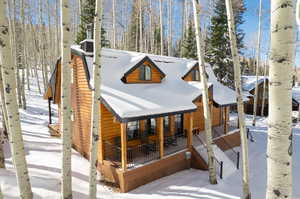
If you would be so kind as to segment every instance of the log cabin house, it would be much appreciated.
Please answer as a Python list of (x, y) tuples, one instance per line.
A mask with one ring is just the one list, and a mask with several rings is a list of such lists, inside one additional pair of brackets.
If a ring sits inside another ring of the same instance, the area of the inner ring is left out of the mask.
[[(101, 111), (98, 159), (98, 168), (106, 181), (116, 184), (123, 193), (154, 180), (188, 168), (207, 169), (207, 165), (205, 160), (196, 149), (197, 145), (203, 144), (198, 135), (202, 135), (204, 128), (204, 120), (201, 95), (202, 91), (198, 69), (198, 63), (193, 60), (103, 48), (101, 56), (102, 67), (101, 72), (102, 79), (101, 88)], [(85, 157), (89, 158), (90, 129), (91, 119), (91, 95), (93, 71), (93, 40), (84, 40), (80, 46), (74, 45), (71, 49), (72, 65), (72, 83), (71, 88), (73, 115), (72, 125), (73, 129), (73, 147)], [(209, 96), (214, 137), (217, 138), (226, 134), (233, 137), (231, 147), (239, 145), (239, 134), (228, 133), (232, 131), (237, 132), (237, 129), (229, 125), (229, 106), (236, 103), (236, 96), (234, 91), (218, 82), (210, 66), (206, 65), (206, 73), (209, 81)], [(58, 59), (44, 97), (49, 103), (49, 131), (60, 133), (60, 121), (61, 63)], [(58, 105), (58, 122), (52, 125), (51, 112), (51, 103)], [(229, 147), (223, 144), (222, 150)]]
[[(255, 89), (256, 80), (256, 76), (242, 76), (242, 87), (245, 97), (246, 95), (249, 99), (245, 105), (245, 113), (249, 114), (253, 114), (254, 99)], [(257, 115), (261, 115), (261, 111), (263, 99), (263, 87), (264, 81), (266, 82), (265, 99), (264, 112), (264, 116), (268, 116), (268, 105), (269, 101), (268, 97), (269, 79), (267, 76), (258, 76), (258, 90), (257, 111)], [(292, 102), (293, 110), (298, 110), (299, 103), (299, 99), (293, 91)]]

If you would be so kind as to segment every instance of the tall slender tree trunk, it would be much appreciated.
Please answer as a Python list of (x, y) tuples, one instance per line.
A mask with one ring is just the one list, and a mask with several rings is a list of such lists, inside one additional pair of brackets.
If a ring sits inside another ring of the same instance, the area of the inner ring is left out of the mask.
[(269, 60), (269, 117), (268, 121), (269, 125), (268, 132), (267, 161), (267, 186), (266, 199), (292, 199), (292, 193), (292, 138), (293, 138), (292, 131), (292, 75), (295, 62), (295, 18), (295, 1), (285, 0), (273, 0), (271, 3), (271, 42)]
[(70, 26), (71, 22), (70, 15), (70, 7), (69, 0), (61, 0), (61, 44), (62, 60), (61, 90), (61, 99), (62, 121), (61, 127), (62, 131), (62, 182), (61, 187), (62, 199), (72, 199), (72, 169), (71, 165), (72, 145), (72, 140), (71, 117), (72, 113), (71, 106), (71, 51), (71, 30)]
[(242, 150), (242, 154), (243, 160), (242, 158), (243, 172), (243, 198), (246, 199), (250, 199), (251, 195), (249, 186), (249, 172), (248, 147), (248, 143), (246, 133), (245, 120), (244, 111), (244, 107), (242, 94), (241, 79), (241, 68), (238, 51), (237, 49), (236, 32), (234, 17), (232, 8), (232, 4), (231, 0), (226, 0), (227, 19), (229, 35), (230, 38), (231, 50), (233, 60), (234, 70), (234, 74), (235, 88), (237, 96), (237, 105), (239, 122), (241, 141)]
[(163, 10), (162, 6), (163, 0), (161, 0), (159, 1), (160, 5), (159, 3), (160, 11), (160, 52), (161, 50), (160, 54), (163, 55), (164, 53), (164, 46), (163, 42), (164, 44), (163, 37), (163, 15), (162, 8)]
[(112, 21), (113, 37), (113, 47), (115, 50), (116, 46), (116, 3), (115, 1), (117, 0), (112, 0)]
[(204, 53), (201, 43), (202, 42), (199, 19), (200, 10), (200, 6), (197, 0), (193, 0), (194, 21), (196, 38), (199, 70), (201, 79), (201, 84), (203, 89), (202, 98), (204, 115), (205, 123), (205, 127), (206, 137), (207, 147), (208, 159), (209, 175), (210, 183), (213, 184), (217, 184), (216, 171), (214, 161), (214, 154), (212, 146), (212, 130), (211, 117), (209, 105), (208, 87), (207, 82), (206, 72), (205, 68)]
[(101, 97), (101, 73), (100, 75), (101, 69), (101, 37), (102, 15), (102, 0), (96, 0), (96, 4), (94, 24), (95, 24), (94, 29), (94, 57), (93, 76), (94, 74), (93, 82), (94, 88), (92, 92), (92, 115), (91, 119), (92, 123), (91, 122), (90, 153), (90, 176), (89, 180), (90, 186), (89, 193), (90, 199), (96, 199), (96, 195), (97, 189), (96, 185), (97, 169), (97, 161), (98, 146), (99, 134), (101, 133), (100, 122), (100, 113), (101, 115), (100, 109), (101, 105), (100, 101)]
[(142, 4), (142, 0), (139, 0), (139, 31), (140, 35), (139, 36), (140, 40), (139, 47), (140, 45), (139, 51), (142, 52), (144, 51), (143, 42), (143, 19)]
[(261, 40), (261, 30), (262, 12), (262, 0), (260, 0), (259, 11), (259, 17), (258, 30), (256, 50), (256, 76), (254, 100), (253, 111), (252, 126), (255, 126), (256, 120), (257, 109), (258, 97), (258, 89), (259, 91), (258, 84), (258, 79), (260, 64), (260, 58)]
[(264, 116), (265, 100), (266, 96), (266, 85), (267, 69), (267, 65), (265, 62), (264, 67), (264, 78), (265, 76), (263, 83), (263, 88), (262, 103), (261, 112), (261, 116)]
[(169, 27), (168, 28), (168, 56), (172, 56), (172, 0), (169, 0), (169, 4), (168, 9), (169, 7), (168, 12), (169, 10), (168, 23)]
[(4, 93), (7, 111), (8, 117), (8, 127), (10, 135), (10, 142), (13, 160), (14, 165), (16, 170), (17, 182), (19, 187), (20, 193), (20, 198), (25, 199), (31, 199), (33, 196), (31, 189), (31, 186), (25, 157), (25, 153), (20, 121), (16, 95), (16, 89), (15, 68), (13, 64), (11, 53), (9, 25), (6, 16), (7, 0), (0, 0), (0, 47), (2, 64), (0, 67), (2, 67), (3, 84), (5, 85), (5, 91)]

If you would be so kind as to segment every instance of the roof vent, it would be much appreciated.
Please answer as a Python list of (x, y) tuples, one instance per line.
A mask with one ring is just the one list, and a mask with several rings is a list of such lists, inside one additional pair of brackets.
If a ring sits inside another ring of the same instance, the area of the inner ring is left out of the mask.
[(93, 33), (93, 24), (88, 24), (87, 27), (87, 39), (84, 40), (80, 42), (81, 49), (85, 51), (85, 52), (92, 53), (94, 49)]

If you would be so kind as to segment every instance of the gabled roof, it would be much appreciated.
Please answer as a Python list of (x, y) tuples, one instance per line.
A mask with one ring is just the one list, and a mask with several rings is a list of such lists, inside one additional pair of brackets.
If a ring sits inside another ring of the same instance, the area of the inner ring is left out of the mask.
[[(254, 88), (255, 90), (256, 80), (256, 76), (242, 76), (242, 87), (243, 91), (245, 91), (249, 92), (253, 90)], [(268, 80), (268, 77), (266, 76), (258, 76), (258, 84), (260, 84), (264, 82), (264, 80)]]
[[(197, 107), (192, 101), (202, 95), (202, 89), (199, 82), (187, 82), (181, 79), (191, 65), (195, 65), (196, 61), (192, 60), (134, 52), (110, 49), (103, 48), (101, 54), (101, 74), (102, 78), (101, 87), (101, 100), (110, 111), (113, 112), (119, 121), (125, 122), (152, 117), (158, 117), (173, 114), (196, 111)], [(144, 83), (134, 84), (125, 84), (120, 79), (133, 68), (145, 60), (149, 61), (163, 73), (165, 77), (161, 83), (157, 84), (148, 84)], [(229, 88), (219, 83), (215, 78), (210, 66), (207, 64), (207, 72), (210, 77), (209, 84), (213, 84), (213, 99), (218, 105), (223, 106), (235, 103), (235, 92)], [(93, 88), (91, 76), (93, 78), (93, 57), (81, 50), (80, 46), (76, 45), (72, 47), (72, 53), (81, 56), (86, 70), (86, 75), (91, 89)]]
[[(208, 83), (212, 84), (213, 86), (213, 101), (219, 106), (226, 106), (236, 104), (236, 92), (230, 88), (224, 85), (218, 81), (210, 65), (208, 64), (206, 64), (206, 70), (208, 77)], [(199, 89), (201, 88), (201, 82), (197, 81), (190, 81), (189, 84)], [(248, 98), (244, 96), (244, 101), (248, 101), (249, 100)], [(189, 67), (188, 65), (187, 68)]]
[(150, 62), (151, 66), (152, 66), (158, 70), (162, 77), (163, 79), (166, 76), (164, 72), (147, 56), (148, 55), (142, 54), (141, 55), (134, 57), (129, 61), (131, 62), (127, 64), (124, 68), (124, 77), (125, 77), (135, 70), (137, 68), (147, 61)]

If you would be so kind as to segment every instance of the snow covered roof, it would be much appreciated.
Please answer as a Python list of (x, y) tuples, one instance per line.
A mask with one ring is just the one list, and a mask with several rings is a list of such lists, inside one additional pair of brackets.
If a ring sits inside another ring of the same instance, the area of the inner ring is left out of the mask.
[[(224, 85), (218, 81), (210, 65), (206, 64), (206, 70), (208, 77), (208, 82), (213, 85), (213, 101), (219, 105), (220, 106), (225, 106), (233, 104), (236, 104), (236, 92), (230, 88)], [(201, 88), (201, 82), (197, 81), (189, 81), (191, 82), (187, 82), (191, 85), (198, 88)], [(193, 65), (187, 65), (187, 69), (186, 72), (190, 71), (193, 66)], [(244, 97), (244, 101), (246, 101), (249, 99), (246, 97)], [(192, 64), (196, 65), (195, 64), (198, 62)]]
[[(185, 82), (182, 78), (190, 68), (198, 62), (191, 60), (179, 58), (163, 56), (127, 51), (102, 48), (101, 71), (102, 76), (101, 91), (102, 102), (113, 112), (120, 121), (126, 122), (144, 118), (157, 116), (195, 111), (198, 107), (192, 102), (203, 93), (199, 82)], [(121, 80), (125, 73), (146, 58), (149, 59), (161, 72), (165, 77), (161, 83), (141, 84), (126, 84)], [(210, 66), (208, 64), (206, 67), (209, 78), (209, 84), (213, 86), (213, 98), (216, 103), (222, 106), (236, 103), (235, 95), (234, 91), (218, 82)], [(80, 46), (74, 45), (72, 48), (72, 52), (83, 55), (84, 61), (87, 66), (89, 83), (91, 88), (93, 88), (91, 76), (93, 78), (93, 57), (81, 50)]]
[[(255, 88), (256, 80), (256, 76), (242, 76), (242, 87), (243, 91), (247, 91), (249, 92)], [(258, 84), (260, 84), (264, 82), (264, 79), (268, 80), (268, 77), (266, 76), (258, 76)]]

